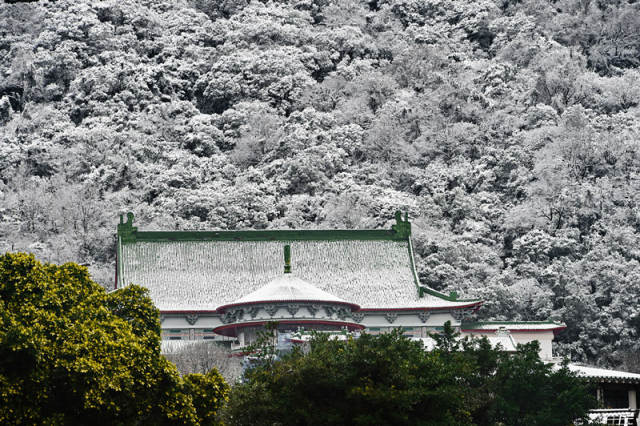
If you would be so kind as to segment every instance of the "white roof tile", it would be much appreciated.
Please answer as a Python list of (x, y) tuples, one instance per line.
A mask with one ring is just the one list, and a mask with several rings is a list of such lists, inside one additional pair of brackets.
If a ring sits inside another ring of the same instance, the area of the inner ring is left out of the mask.
[(312, 283), (317, 289), (364, 308), (452, 307), (469, 305), (469, 302), (451, 302), (430, 294), (420, 298), (414, 278), (408, 241), (379, 240), (293, 241), (141, 241), (122, 243), (119, 286), (134, 283), (148, 288), (155, 304), (162, 311), (214, 310), (220, 306), (232, 303), (261, 288), (267, 283), (283, 274), (283, 245), (291, 245), (293, 273), (302, 280)]
[(257, 290), (239, 299), (232, 302), (232, 305), (238, 305), (262, 302), (291, 301), (317, 301), (339, 303), (347, 304), (348, 302), (320, 289), (292, 274), (283, 274)]
[(612, 381), (616, 382), (619, 381), (640, 383), (640, 374), (633, 373), (615, 370), (610, 370), (596, 367), (577, 364), (568, 364), (569, 370), (576, 373), (581, 377), (594, 378), (599, 378), (605, 381)]

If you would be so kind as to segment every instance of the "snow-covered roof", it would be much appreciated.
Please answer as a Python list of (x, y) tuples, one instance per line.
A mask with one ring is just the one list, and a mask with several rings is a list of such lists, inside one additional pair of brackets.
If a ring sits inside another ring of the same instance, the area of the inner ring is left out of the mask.
[(283, 269), (282, 253), (284, 245), (291, 245), (293, 271), (297, 277), (342, 300), (367, 308), (417, 308), (428, 309), (478, 306), (480, 301), (459, 300), (419, 285), (413, 261), (409, 222), (396, 217), (397, 222), (391, 230), (347, 230), (215, 231), (156, 232), (152, 231), (139, 231), (133, 225), (133, 215), (129, 213), (127, 222), (118, 224), (117, 288), (133, 283), (147, 287), (153, 301), (161, 311), (212, 311), (221, 306), (232, 303), (257, 290), (268, 282), (282, 275)]
[(558, 331), (567, 327), (564, 323), (555, 321), (483, 321), (481, 322), (467, 322), (462, 324), (461, 331), (468, 332), (490, 332), (504, 329), (513, 332), (542, 331)]
[(359, 307), (343, 300), (325, 291), (321, 290), (309, 283), (290, 273), (285, 273), (271, 281), (269, 283), (255, 291), (227, 305), (221, 306), (217, 309), (222, 310), (228, 307), (268, 302), (319, 302), (343, 304), (351, 305), (353, 309), (359, 309)]
[(605, 382), (628, 383), (633, 383), (640, 384), (640, 374), (633, 373), (615, 370), (611, 370), (578, 364), (568, 364), (569, 370), (578, 374), (578, 376), (594, 379)]

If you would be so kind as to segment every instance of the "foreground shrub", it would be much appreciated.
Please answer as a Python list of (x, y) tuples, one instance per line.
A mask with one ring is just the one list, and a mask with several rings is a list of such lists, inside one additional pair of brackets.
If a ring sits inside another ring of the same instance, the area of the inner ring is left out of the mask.
[(145, 289), (133, 285), (107, 294), (103, 288), (91, 280), (85, 268), (71, 262), (63, 265), (41, 264), (30, 254), (4, 254), (0, 259), (0, 424), (48, 424), (57, 425), (80, 424), (173, 424), (187, 425), (212, 424), (216, 413), (227, 397), (228, 386), (215, 369), (204, 375), (190, 375), (183, 380), (174, 366), (160, 354), (160, 327), (158, 311), (153, 305)]

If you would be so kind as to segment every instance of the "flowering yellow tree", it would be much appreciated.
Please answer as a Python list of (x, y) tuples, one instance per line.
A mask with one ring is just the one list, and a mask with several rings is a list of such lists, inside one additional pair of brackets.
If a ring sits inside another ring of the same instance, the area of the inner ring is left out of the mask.
[(157, 310), (142, 287), (132, 286), (107, 294), (103, 288), (91, 280), (85, 268), (71, 262), (63, 265), (41, 264), (31, 254), (4, 254), (0, 259), (0, 424), (175, 424), (186, 425), (215, 424), (216, 411), (226, 399), (229, 387), (215, 369), (205, 375), (191, 375), (181, 378), (175, 367), (160, 354), (160, 327)]

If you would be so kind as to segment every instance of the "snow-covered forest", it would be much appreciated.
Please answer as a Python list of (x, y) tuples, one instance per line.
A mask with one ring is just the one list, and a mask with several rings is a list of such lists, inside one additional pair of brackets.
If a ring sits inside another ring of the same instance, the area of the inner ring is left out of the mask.
[(134, 211), (138, 227), (147, 229), (389, 228), (396, 208), (410, 212), (421, 282), (437, 289), (485, 299), (479, 318), (529, 320), (560, 319), (569, 327), (557, 336), (557, 353), (582, 361), (640, 371), (640, 3), (633, 0), (114, 0), (106, 1), (64, 0), (0, 5), (0, 251), (29, 251), (50, 262), (75, 261), (89, 266), (95, 280), (108, 287), (113, 285), (115, 228), (119, 212)]

